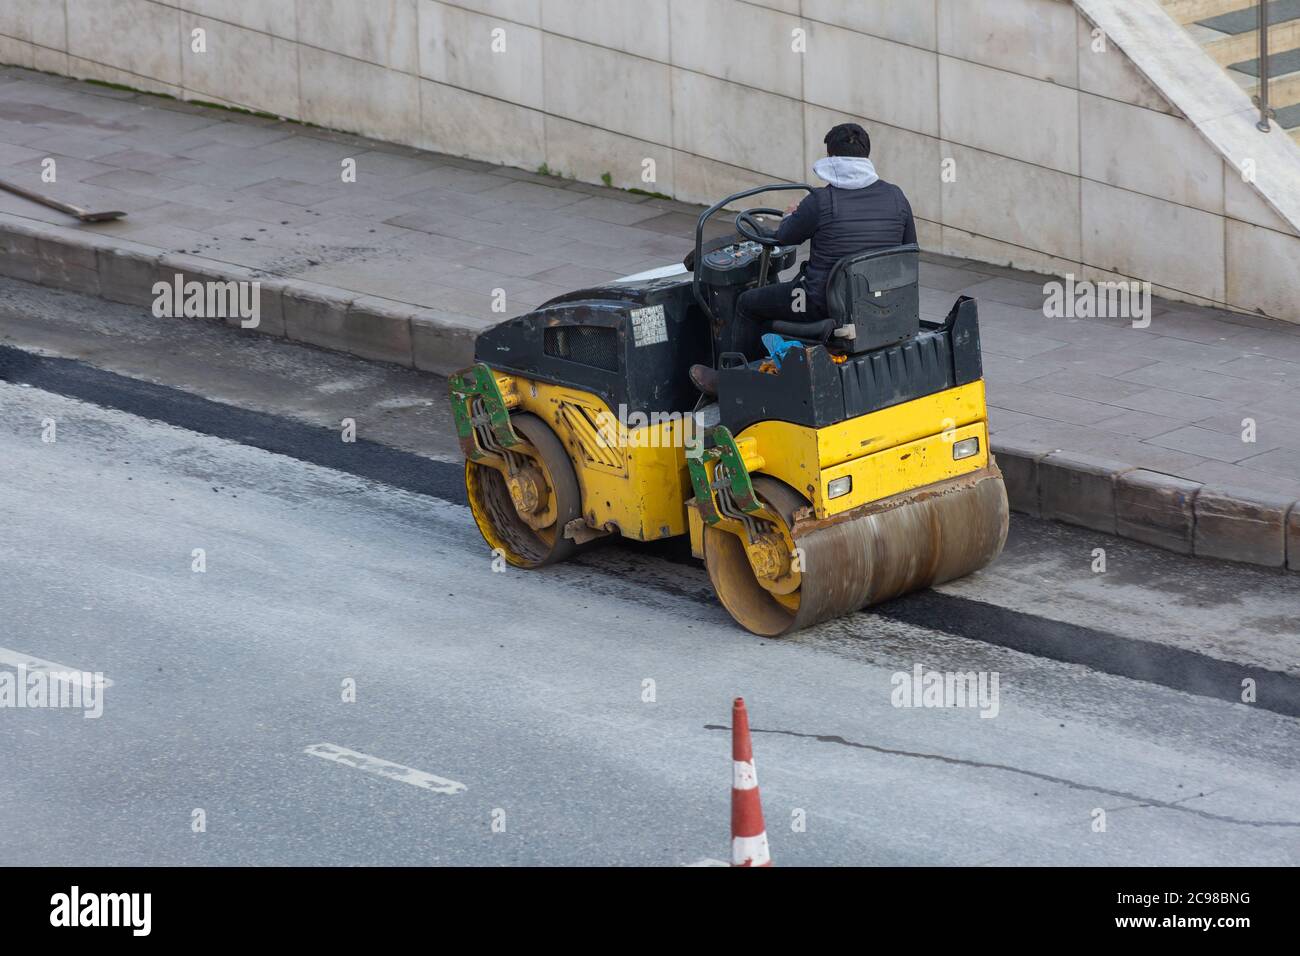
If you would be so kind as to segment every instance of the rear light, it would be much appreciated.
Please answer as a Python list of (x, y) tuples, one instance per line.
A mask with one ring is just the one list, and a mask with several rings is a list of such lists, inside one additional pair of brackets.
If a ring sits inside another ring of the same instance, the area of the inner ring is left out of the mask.
[(830, 481), (827, 486), (827, 499), (837, 498), (849, 493), (852, 488), (852, 476), (844, 476)]
[(974, 456), (979, 452), (979, 437), (972, 437), (953, 443), (953, 460), (960, 460)]

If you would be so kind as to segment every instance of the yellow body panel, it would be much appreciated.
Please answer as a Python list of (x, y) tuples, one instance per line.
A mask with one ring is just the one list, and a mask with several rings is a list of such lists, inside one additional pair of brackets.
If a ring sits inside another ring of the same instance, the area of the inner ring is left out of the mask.
[[(902, 491), (980, 469), (988, 460), (984, 382), (980, 380), (818, 429), (779, 421), (759, 422), (738, 435), (738, 443), (752, 438), (763, 461), (763, 471), (785, 482), (813, 502), (818, 517), (826, 517)], [(981, 436), (979, 454), (956, 462), (951, 459), (951, 443), (976, 435)], [(824, 496), (829, 481), (847, 474), (854, 476), (852, 492), (830, 500)]]
[[(983, 469), (988, 461), (986, 423), (976, 423), (894, 447), (823, 471), (814, 503), (818, 517), (825, 517), (920, 487)], [(852, 476), (851, 492), (825, 501), (823, 493), (828, 482), (846, 475)], [(979, 437), (979, 452), (956, 462), (952, 457), (953, 443), (972, 437)]]
[[(819, 429), (778, 421), (757, 422), (735, 437), (749, 473), (766, 473), (790, 485), (813, 503), (816, 516), (822, 519), (876, 500), (984, 468), (989, 461), (984, 382), (977, 381)], [(553, 429), (570, 454), (582, 493), (583, 515), (590, 527), (616, 530), (626, 537), (648, 541), (690, 533), (693, 551), (702, 543), (699, 513), (686, 507), (693, 494), (685, 461), (684, 416), (675, 415), (635, 428), (626, 428), (600, 398), (583, 391), (498, 373), (496, 378), (511, 409), (535, 413)], [(952, 459), (952, 444), (972, 436), (979, 439), (979, 453), (959, 461)], [(825, 497), (828, 483), (843, 476), (852, 476), (852, 491), (832, 499)]]
[(646, 541), (683, 535), (688, 531), (685, 502), (692, 494), (685, 462), (682, 415), (630, 429), (623, 426), (602, 399), (584, 391), (497, 373), (498, 384), (509, 378), (509, 395), (518, 399), (517, 409), (535, 414), (551, 427), (569, 452), (581, 488), (584, 518), (592, 528), (614, 528), (625, 537)]

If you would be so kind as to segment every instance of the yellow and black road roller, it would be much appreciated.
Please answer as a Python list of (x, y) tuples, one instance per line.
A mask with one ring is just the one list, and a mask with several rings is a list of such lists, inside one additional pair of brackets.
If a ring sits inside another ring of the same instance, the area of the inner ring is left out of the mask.
[[(1005, 545), (1009, 507), (1003, 480), (989, 450), (976, 301), (960, 296), (942, 323), (921, 320), (916, 245), (864, 252), (837, 262), (827, 286), (828, 318), (820, 322), (772, 324), (782, 349), (760, 357), (722, 340), (738, 296), (794, 265), (796, 249), (778, 245), (757, 220), (775, 209), (746, 209), (735, 218), (735, 232), (704, 241), (707, 221), (750, 195), (811, 186), (782, 183), (727, 196), (701, 215), (686, 263), (563, 295), (479, 334), (474, 364), (449, 378), (454, 415), (466, 458), (465, 479), (471, 511), (486, 542), (512, 565), (533, 569), (565, 559), (592, 539), (614, 535), (646, 542), (688, 534), (693, 555), (702, 559), (719, 600), (738, 623), (760, 636), (782, 635), (908, 592), (958, 578), (989, 564)], [(692, 363), (718, 367), (717, 403), (706, 403), (688, 377)]]

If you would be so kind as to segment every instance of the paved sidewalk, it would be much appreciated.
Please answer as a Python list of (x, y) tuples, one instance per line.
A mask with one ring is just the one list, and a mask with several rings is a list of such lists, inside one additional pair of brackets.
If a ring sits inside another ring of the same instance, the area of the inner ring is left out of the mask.
[[(158, 249), (424, 309), (480, 327), (503, 318), (491, 310), (493, 289), (505, 289), (508, 316), (526, 311), (559, 292), (678, 260), (689, 247), (698, 207), (274, 121), (9, 68), (0, 69), (0, 177), (81, 205), (125, 209), (126, 220), (81, 229)], [(994, 438), (1099, 457), (1212, 485), (1237, 486), (1260, 493), (1300, 497), (1300, 327), (1157, 300), (1149, 329), (1133, 329), (1127, 321), (1045, 318), (1043, 278), (985, 264), (926, 255), (922, 273), (924, 312), (941, 317), (959, 293), (978, 297)], [(8, 194), (0, 194), (0, 218), (77, 226), (64, 216)], [(57, 161), (57, 184), (42, 184), (39, 173), (47, 156)], [(342, 182), (341, 162), (356, 159), (357, 181)], [(1241, 440), (1246, 417), (1255, 421), (1255, 442)]]

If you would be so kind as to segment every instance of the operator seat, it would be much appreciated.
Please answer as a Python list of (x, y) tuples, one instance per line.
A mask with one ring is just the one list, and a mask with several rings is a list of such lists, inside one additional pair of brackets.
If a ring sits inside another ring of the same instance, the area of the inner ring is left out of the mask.
[(854, 355), (893, 345), (915, 336), (919, 331), (919, 248), (915, 243), (849, 255), (836, 262), (828, 278), (827, 289), (828, 318), (807, 323), (780, 321), (761, 323), (764, 330), (812, 344), (826, 344)]

